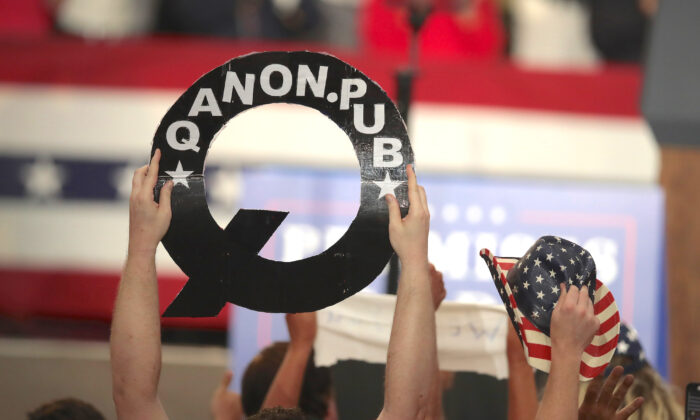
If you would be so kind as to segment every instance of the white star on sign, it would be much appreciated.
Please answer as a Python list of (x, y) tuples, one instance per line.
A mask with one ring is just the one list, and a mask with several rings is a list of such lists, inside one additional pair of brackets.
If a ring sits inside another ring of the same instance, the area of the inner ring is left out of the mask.
[(396, 195), (394, 193), (395, 188), (404, 183), (406, 181), (395, 181), (391, 180), (390, 176), (387, 170), (384, 180), (380, 181), (371, 181), (375, 184), (381, 188), (377, 200), (388, 194)]
[(184, 185), (185, 187), (189, 188), (189, 183), (188, 185), (187, 177), (193, 173), (193, 171), (184, 171), (180, 161), (179, 160), (175, 171), (164, 171), (173, 178), (173, 186), (180, 184)]
[(65, 175), (62, 170), (49, 159), (40, 159), (24, 168), (23, 167), (22, 175), (27, 193), (32, 196), (37, 198), (44, 199), (57, 196), (62, 190)]

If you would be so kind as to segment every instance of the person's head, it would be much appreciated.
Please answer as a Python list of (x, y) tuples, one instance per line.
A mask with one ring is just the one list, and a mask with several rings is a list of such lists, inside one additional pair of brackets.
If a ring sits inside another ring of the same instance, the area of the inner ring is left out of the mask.
[[(287, 350), (288, 342), (277, 342), (263, 349), (250, 363), (245, 370), (242, 380), (241, 399), (244, 411), (247, 416), (251, 416), (259, 411)], [(329, 407), (329, 400), (332, 394), (330, 372), (328, 368), (316, 367), (313, 361), (313, 351), (307, 363), (299, 403), (299, 407), (304, 414), (322, 419), (327, 415)]]
[(28, 413), (28, 420), (104, 420), (104, 416), (96, 409), (91, 405), (85, 402), (71, 398), (66, 398), (47, 403)]
[(248, 417), (248, 420), (306, 420), (306, 418), (302, 412), (297, 408), (289, 408), (275, 407), (262, 410), (258, 413), (252, 416)]

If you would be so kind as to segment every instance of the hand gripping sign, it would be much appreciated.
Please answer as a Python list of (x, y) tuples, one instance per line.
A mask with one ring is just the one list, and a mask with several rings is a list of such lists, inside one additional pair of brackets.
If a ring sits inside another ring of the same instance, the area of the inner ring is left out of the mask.
[[(367, 286), (382, 270), (393, 252), (388, 239), (388, 213), (384, 198), (387, 193), (395, 193), (404, 212), (408, 208), (405, 166), (414, 160), (405, 125), (393, 103), (378, 85), (356, 69), (330, 55), (307, 52), (264, 52), (238, 57), (204, 75), (182, 95), (166, 114), (156, 132), (151, 155), (158, 147), (162, 152), (156, 196), (165, 181), (173, 180), (171, 225), (162, 242), (173, 259), (190, 279), (166, 310), (164, 316), (204, 317), (217, 315), (227, 301), (253, 310), (284, 313), (314, 311), (339, 302)], [(258, 253), (289, 213), (260, 210), (240, 210), (224, 230), (220, 228), (209, 213), (205, 197), (204, 168), (207, 152), (215, 136), (229, 119), (246, 110), (260, 105), (283, 102), (303, 105), (316, 109), (336, 123), (348, 136), (354, 147), (360, 166), (360, 206), (357, 215), (344, 235), (332, 247), (317, 255), (290, 263), (261, 258)]]

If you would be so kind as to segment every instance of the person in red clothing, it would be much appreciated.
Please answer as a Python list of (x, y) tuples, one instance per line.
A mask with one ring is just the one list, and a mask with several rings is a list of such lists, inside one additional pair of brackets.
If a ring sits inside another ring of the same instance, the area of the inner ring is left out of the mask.
[[(487, 59), (500, 57), (503, 53), (505, 42), (504, 29), (499, 17), (498, 5), (495, 0), (440, 0), (430, 5), (434, 9), (424, 24), (419, 35), (419, 46), (421, 55), (428, 57), (455, 57)], [(400, 0), (367, 0), (359, 11), (360, 35), (365, 48), (371, 51), (387, 53), (395, 52), (402, 53), (408, 51), (411, 34), (408, 16), (408, 3)]]

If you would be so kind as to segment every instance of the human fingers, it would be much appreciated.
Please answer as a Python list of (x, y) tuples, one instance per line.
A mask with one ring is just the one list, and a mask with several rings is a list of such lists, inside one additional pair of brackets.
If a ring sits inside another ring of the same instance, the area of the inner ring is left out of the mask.
[(588, 293), (588, 287), (584, 284), (580, 289), (577, 301), (577, 305), (585, 309), (586, 309), (590, 300)]
[(395, 196), (390, 194), (385, 195), (385, 200), (387, 204), (389, 213), (389, 221), (390, 225), (400, 224), (401, 220), (401, 215), (399, 205), (397, 200)]
[(587, 388), (585, 396), (581, 407), (591, 407), (596, 404), (600, 390), (604, 381), (604, 376), (601, 374), (592, 380)]
[(628, 390), (634, 381), (634, 376), (630, 374), (624, 376), (621, 383), (617, 387), (614, 392), (610, 401), (610, 406), (613, 410), (617, 410), (622, 402)]
[(415, 172), (412, 165), (410, 164), (406, 166), (407, 177), (408, 179), (408, 196), (410, 207), (409, 212), (417, 206), (420, 206), (420, 200)]
[(145, 165), (135, 170), (132, 180), (132, 192), (140, 188), (143, 183), (144, 178), (145, 178), (148, 167), (149, 166)]
[(156, 186), (159, 169), (159, 163), (161, 155), (160, 149), (157, 149), (151, 159), (150, 163), (148, 167), (146, 178), (147, 185), (152, 189)]
[(231, 370), (227, 370), (223, 376), (220, 385), (223, 388), (227, 389), (232, 381), (233, 377), (233, 373)]
[(624, 369), (620, 366), (616, 366), (612, 371), (604, 383), (598, 399), (598, 404), (602, 407), (607, 407), (610, 402), (612, 398), (613, 392), (617, 385), (622, 374)]
[(560, 291), (559, 302), (563, 303), (566, 301), (567, 293), (566, 284), (565, 282), (561, 282), (559, 285)]
[(626, 406), (617, 412), (615, 416), (615, 420), (624, 420), (628, 418), (633, 414), (641, 407), (644, 402), (644, 397), (638, 397)]
[(576, 306), (577, 304), (580, 291), (577, 286), (572, 286), (567, 290), (566, 303), (572, 307)]
[(173, 187), (173, 181), (169, 179), (162, 187), (160, 191), (159, 204), (159, 212), (169, 217), (171, 212), (171, 198)]
[(418, 187), (420, 202), (423, 209), (425, 213), (429, 216), (429, 209), (427, 201), (426, 193), (424, 187), (423, 187), (419, 185)]

